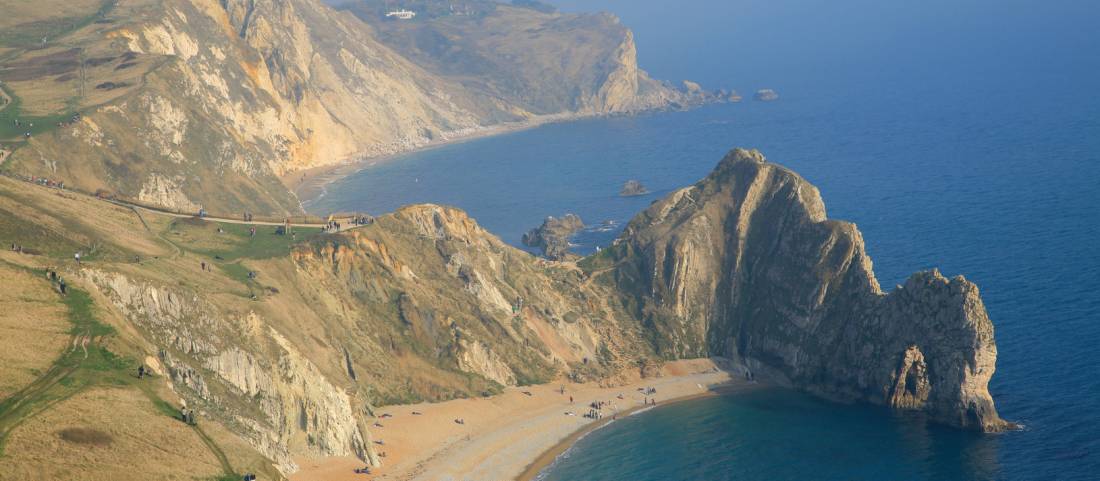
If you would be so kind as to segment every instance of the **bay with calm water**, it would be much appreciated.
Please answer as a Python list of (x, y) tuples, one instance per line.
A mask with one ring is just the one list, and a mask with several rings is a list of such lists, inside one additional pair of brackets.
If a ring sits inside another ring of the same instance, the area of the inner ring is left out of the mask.
[[(627, 220), (657, 198), (704, 177), (731, 147), (759, 148), (771, 160), (790, 167), (821, 189), (830, 217), (855, 222), (862, 230), (880, 282), (887, 290), (918, 270), (937, 267), (947, 275), (963, 274), (978, 284), (996, 329), (999, 360), (990, 388), (1002, 417), (1027, 425), (1024, 431), (993, 435), (960, 432), (870, 406), (842, 406), (778, 388), (698, 400), (657, 409), (614, 423), (587, 436), (543, 474), (544, 480), (905, 479), (1100, 479), (1100, 183), (1100, 7), (1095, 2), (967, 1), (898, 6), (888, 2), (757, 2), (688, 0), (689, 10), (668, 11), (667, 2), (555, 2), (570, 10), (613, 10), (636, 31), (641, 62), (659, 78), (694, 78), (708, 87), (736, 88), (744, 94), (768, 86), (780, 91), (779, 102), (711, 105), (689, 111), (582, 120), (440, 147), (380, 163), (330, 185), (324, 196), (306, 205), (313, 212), (357, 210), (380, 214), (410, 203), (430, 202), (458, 206), (506, 241), (518, 245), (521, 234), (549, 215), (576, 213), (593, 227), (574, 239), (583, 254), (610, 243)], [(616, 194), (627, 179), (637, 179), (654, 191), (647, 196), (624, 198)]]

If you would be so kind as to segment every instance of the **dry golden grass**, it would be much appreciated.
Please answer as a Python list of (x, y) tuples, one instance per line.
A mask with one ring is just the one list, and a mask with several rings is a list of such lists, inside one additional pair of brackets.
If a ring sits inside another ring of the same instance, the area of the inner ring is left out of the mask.
[(48, 369), (67, 343), (69, 323), (66, 318), (66, 310), (45, 279), (41, 279), (26, 270), (0, 263), (0, 277), (3, 281), (0, 290), (0, 343), (0, 400), (5, 398), (33, 381), (41, 373)]
[(0, 463), (0, 481), (58, 479), (78, 479), (90, 481), (172, 480), (212, 479), (224, 474), (217, 458), (208, 450), (194, 430), (182, 423), (159, 412), (141, 391), (134, 389), (100, 389), (82, 393), (27, 421), (12, 434)]
[(95, 446), (109, 446), (113, 441), (113, 437), (106, 433), (97, 429), (78, 427), (62, 429), (58, 432), (58, 436), (63, 440), (75, 444), (83, 444)]
[(75, 18), (84, 17), (94, 14), (100, 7), (102, 0), (37, 0), (33, 1), (15, 0), (7, 0), (2, 3), (4, 14), (0, 16), (0, 29), (11, 28), (49, 21), (61, 18)]
[[(141, 218), (132, 210), (112, 205), (94, 198), (0, 177), (0, 210), (12, 213), (20, 224), (60, 235), (74, 240), (86, 249), (97, 244), (104, 245), (109, 244), (125, 246), (129, 251), (142, 256), (163, 255), (171, 252), (163, 241), (158, 240), (146, 227)], [(32, 240), (23, 243), (28, 247), (47, 252), (47, 248), (41, 248)], [(154, 228), (154, 219), (148, 219), (150, 228)], [(0, 235), (0, 240), (7, 240), (4, 235)]]

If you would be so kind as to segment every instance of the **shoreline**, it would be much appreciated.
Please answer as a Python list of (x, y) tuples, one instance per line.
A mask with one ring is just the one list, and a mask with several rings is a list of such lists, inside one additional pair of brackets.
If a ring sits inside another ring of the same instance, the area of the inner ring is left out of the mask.
[(616, 114), (586, 114), (570, 113), (550, 114), (519, 121), (507, 122), (480, 127), (470, 131), (416, 145), (410, 148), (389, 153), (370, 155), (356, 155), (339, 162), (295, 171), (282, 175), (281, 179), (290, 191), (296, 195), (303, 210), (308, 212), (307, 205), (323, 197), (327, 192), (328, 185), (368, 168), (392, 161), (403, 156), (470, 141), (528, 130), (551, 124), (620, 115), (636, 115), (650, 111), (632, 113)]
[(386, 153), (372, 154), (357, 154), (335, 163), (293, 171), (279, 176), (280, 180), (298, 199), (299, 205), (305, 213), (309, 213), (308, 205), (325, 196), (329, 185), (368, 168), (392, 161), (400, 157), (456, 144), (502, 135), (520, 132), (552, 124), (594, 119), (621, 117), (629, 117), (666, 112), (685, 111), (720, 102), (704, 101), (678, 107), (670, 105), (660, 108), (653, 108), (634, 111), (606, 113), (587, 113), (567, 112), (534, 116), (523, 120), (506, 122), (471, 128), (466, 131), (451, 132), (438, 139)]
[(598, 420), (583, 427), (541, 454), (525, 468), (515, 481), (533, 481), (545, 470), (554, 464), (559, 457), (570, 449), (579, 441), (589, 434), (609, 425), (620, 417), (625, 419), (630, 416), (641, 414), (652, 410), (694, 400), (718, 396), (726, 392), (736, 392), (734, 381), (730, 380), (726, 382), (709, 386), (705, 392), (681, 396), (663, 401), (656, 405), (644, 406), (637, 406), (616, 414), (615, 418)]
[[(660, 377), (643, 378), (632, 369), (608, 381), (580, 383), (558, 382), (533, 386), (509, 387), (503, 393), (486, 398), (458, 399), (444, 402), (378, 407), (370, 432), (370, 440), (377, 454), (384, 453), (381, 467), (371, 468), (372, 479), (401, 481), (453, 479), (531, 480), (582, 437), (618, 418), (637, 414), (655, 407), (644, 402), (655, 396), (660, 407), (690, 400), (753, 388), (739, 376), (718, 366), (721, 360), (691, 359), (670, 362), (661, 367)], [(301, 457), (295, 459), (301, 469), (289, 477), (291, 481), (347, 481), (364, 479), (352, 471), (365, 464), (353, 456), (336, 457)], [(582, 416), (596, 400), (603, 402), (604, 419), (590, 419)], [(641, 389), (651, 387), (657, 394), (647, 396)]]

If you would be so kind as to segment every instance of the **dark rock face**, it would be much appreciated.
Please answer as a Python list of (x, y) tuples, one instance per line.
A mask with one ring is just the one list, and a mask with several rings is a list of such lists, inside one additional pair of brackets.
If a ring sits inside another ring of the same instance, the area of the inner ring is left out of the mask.
[(936, 271), (919, 272), (891, 294), (881, 292), (859, 231), (854, 224), (828, 219), (818, 190), (795, 173), (766, 161), (758, 151), (733, 150), (706, 179), (658, 201), (632, 220), (610, 253), (618, 263), (614, 274), (619, 287), (644, 324), (654, 329), (655, 349), (669, 357), (719, 355), (741, 360), (753, 370), (827, 398), (848, 401), (866, 401), (904, 410), (922, 411), (943, 423), (984, 431), (999, 431), (1012, 426), (998, 417), (987, 385), (995, 369), (996, 351), (992, 326), (975, 285), (960, 276), (949, 280)]
[(761, 89), (756, 92), (754, 96), (755, 100), (762, 101), (773, 101), (778, 100), (779, 96), (774, 90), (770, 89)]
[(649, 190), (640, 182), (636, 180), (627, 180), (624, 184), (620, 192), (619, 196), (635, 196), (648, 194)]
[(578, 231), (585, 227), (580, 217), (574, 214), (567, 214), (559, 218), (551, 216), (546, 218), (541, 226), (524, 234), (522, 241), (524, 245), (541, 248), (543, 255), (552, 260), (565, 260), (569, 255), (569, 238)]

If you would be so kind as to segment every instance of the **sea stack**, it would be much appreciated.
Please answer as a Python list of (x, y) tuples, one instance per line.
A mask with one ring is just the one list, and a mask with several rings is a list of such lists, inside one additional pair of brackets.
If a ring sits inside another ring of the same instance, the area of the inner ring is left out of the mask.
[(629, 180), (624, 183), (619, 195), (624, 197), (644, 195), (649, 193), (649, 191), (639, 180)]

